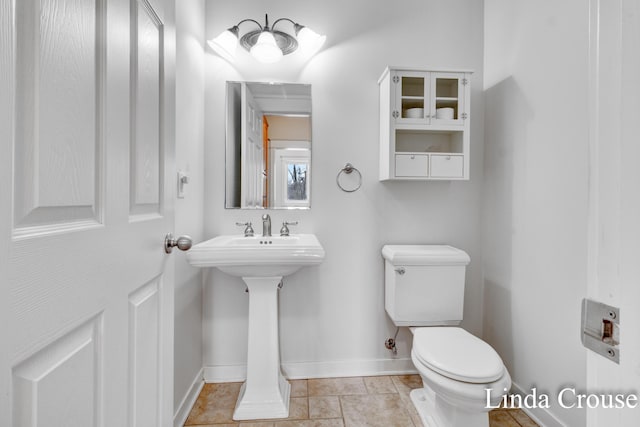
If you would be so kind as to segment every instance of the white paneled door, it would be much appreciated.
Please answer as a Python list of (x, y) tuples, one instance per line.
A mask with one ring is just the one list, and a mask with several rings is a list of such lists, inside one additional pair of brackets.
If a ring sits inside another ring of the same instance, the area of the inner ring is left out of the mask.
[(246, 83), (242, 83), (241, 88), (241, 188), (241, 207), (247, 207), (252, 208), (264, 206), (264, 174), (265, 170), (263, 150), (263, 113), (255, 100), (253, 95)]
[(173, 0), (0, 0), (0, 427), (116, 427), (127, 426), (152, 427), (172, 425), (173, 349), (173, 270), (171, 257), (163, 252), (164, 235), (173, 229), (174, 93)]

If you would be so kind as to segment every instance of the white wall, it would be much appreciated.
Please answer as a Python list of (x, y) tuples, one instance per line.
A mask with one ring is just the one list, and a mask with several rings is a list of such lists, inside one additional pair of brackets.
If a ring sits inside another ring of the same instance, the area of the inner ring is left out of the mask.
[[(587, 269), (588, 123), (588, 2), (578, 0), (533, 2), (521, 0), (485, 0), (485, 122), (483, 252), (485, 268), (485, 339), (495, 346), (508, 367), (517, 388), (530, 394), (533, 387), (555, 397), (562, 387), (569, 386), (584, 390), (586, 382), (585, 352), (580, 343), (580, 303), (586, 292)], [(561, 410), (552, 398), (550, 414), (536, 413), (548, 425), (584, 426), (585, 410)]]
[[(185, 187), (185, 199), (177, 199), (175, 206), (175, 234), (190, 234), (195, 242), (202, 240), (203, 233), (204, 143), (204, 0), (180, 0), (176, 5), (177, 49), (176, 82), (176, 166), (189, 174), (190, 181)], [(183, 252), (174, 250), (176, 270), (175, 292), (174, 410), (178, 410), (202, 367), (202, 276), (200, 270), (190, 267)]]
[[(206, 3), (206, 38), (211, 38), (242, 19), (252, 18), (262, 22), (267, 11), (272, 21), (284, 15), (327, 35), (328, 42), (320, 53), (304, 65), (289, 57), (277, 65), (262, 66), (243, 58), (236, 69), (208, 49), (206, 57), (206, 141), (205, 238), (243, 231), (233, 223), (250, 219), (259, 231), (261, 211), (224, 210), (224, 98), (226, 80), (277, 80), (312, 84), (313, 106), (313, 169), (311, 211), (269, 211), (277, 231), (282, 220), (300, 220), (293, 232), (314, 232), (326, 248), (326, 259), (320, 267), (303, 270), (287, 279), (280, 295), (281, 356), (288, 375), (353, 375), (364, 369), (372, 373), (409, 367), (410, 335), (404, 330), (399, 337), (399, 359), (404, 361), (395, 365), (383, 344), (396, 331), (384, 312), (382, 245), (388, 243), (448, 243), (468, 251), (472, 260), (467, 272), (464, 327), (479, 336), (482, 332), (482, 267), (480, 251), (480, 218), (483, 154), (483, 3), (475, 0), (328, 1), (309, 3), (290, 0), (266, 3), (256, 0)], [(467, 182), (378, 182), (378, 79), (386, 65), (464, 69), (474, 69), (471, 112), (471, 180)], [(204, 298), (204, 365), (219, 379), (230, 379), (246, 361), (248, 299), (241, 281), (211, 269), (205, 275)], [(335, 175), (349, 161), (364, 175), (361, 190), (348, 194), (336, 188)]]

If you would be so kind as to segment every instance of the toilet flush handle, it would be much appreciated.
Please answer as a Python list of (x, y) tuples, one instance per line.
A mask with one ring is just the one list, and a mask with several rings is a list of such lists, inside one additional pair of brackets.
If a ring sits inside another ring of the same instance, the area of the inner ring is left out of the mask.
[(404, 267), (399, 267), (395, 269), (396, 272), (401, 275), (404, 275), (406, 271)]

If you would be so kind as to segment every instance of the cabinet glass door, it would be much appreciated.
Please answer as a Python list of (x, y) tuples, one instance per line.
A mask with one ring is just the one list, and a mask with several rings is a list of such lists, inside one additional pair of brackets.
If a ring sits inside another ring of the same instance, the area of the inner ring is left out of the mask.
[(458, 124), (462, 125), (466, 116), (464, 102), (464, 85), (466, 82), (464, 74), (456, 73), (431, 73), (431, 89), (432, 93), (431, 106), (431, 124)]
[(430, 112), (429, 93), (430, 87), (427, 73), (413, 72), (397, 72), (393, 80), (396, 85), (396, 108), (394, 112), (396, 123), (415, 124), (423, 124), (428, 123)]

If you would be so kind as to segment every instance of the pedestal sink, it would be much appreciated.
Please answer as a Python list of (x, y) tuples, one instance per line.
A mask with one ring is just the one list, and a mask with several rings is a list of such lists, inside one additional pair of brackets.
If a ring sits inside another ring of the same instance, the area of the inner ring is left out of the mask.
[(225, 235), (194, 245), (187, 254), (190, 264), (199, 267), (215, 267), (230, 275), (242, 277), (249, 290), (249, 312), (247, 378), (240, 392), (233, 417), (234, 420), (285, 418), (289, 415), (290, 384), (282, 375), (280, 367), (277, 292), (283, 276), (290, 275), (303, 267), (320, 264), (325, 256), (325, 251), (314, 234), (298, 234), (298, 235), (265, 237), (261, 236), (247, 237), (232, 235)]

